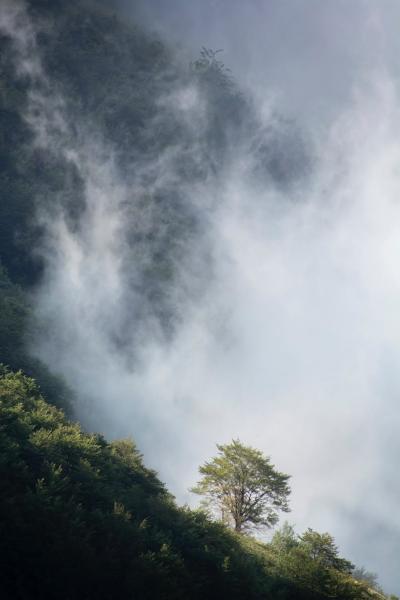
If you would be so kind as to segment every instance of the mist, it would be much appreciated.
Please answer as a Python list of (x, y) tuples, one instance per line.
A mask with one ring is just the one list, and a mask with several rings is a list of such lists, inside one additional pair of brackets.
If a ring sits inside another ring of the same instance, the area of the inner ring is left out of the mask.
[[(131, 436), (137, 441), (148, 465), (156, 469), (180, 502), (195, 503), (187, 490), (196, 482), (198, 465), (215, 453), (215, 445), (237, 437), (270, 455), (277, 468), (292, 475), (291, 521), (299, 532), (308, 527), (333, 533), (342, 552), (357, 564), (377, 572), (382, 586), (400, 592), (397, 558), (400, 551), (400, 524), (396, 509), (400, 492), (397, 470), (399, 448), (400, 272), (400, 118), (394, 22), (400, 10), (393, 2), (255, 3), (205, 3), (195, 9), (177, 1), (167, 8), (154, 1), (133, 10), (127, 1), (120, 9), (183, 46), (174, 89), (160, 84), (159, 113), (151, 123), (155, 130), (168, 116), (180, 123), (190, 140), (190, 160), (203, 175), (193, 183), (179, 170), (189, 145), (178, 142), (121, 170), (114, 146), (72, 110), (62, 92), (55, 93), (35, 42), (37, 32), (22, 3), (3, 3), (1, 25), (14, 42), (16, 69), (29, 80), (30, 94), (25, 116), (35, 135), (34, 143), (71, 164), (83, 182), (83, 205), (74, 224), (62, 200), (49, 208), (38, 201), (37, 219), (47, 234), (35, 250), (45, 262), (44, 278), (34, 294), (37, 317), (42, 326), (32, 349), (55, 372), (62, 373), (77, 395), (76, 415), (88, 429), (101, 431), (107, 438)], [(217, 173), (207, 162), (207, 100), (183, 73), (184, 58), (200, 45), (224, 48), (224, 58), (253, 105), (259, 127), (244, 129), (229, 147)], [(154, 197), (165, 188), (179, 191), (184, 200), (176, 212), (195, 221), (195, 228), (178, 237), (167, 262), (174, 275), (162, 285), (162, 315), (144, 283), (144, 274), (154, 267), (154, 248), (148, 234), (156, 228), (156, 244), (172, 231)], [(279, 142), (271, 147), (294, 159), (285, 164), (284, 179), (260, 174), (260, 132), (272, 132)], [(302, 134), (288, 140), (278, 113), (297, 119), (291, 126)]]

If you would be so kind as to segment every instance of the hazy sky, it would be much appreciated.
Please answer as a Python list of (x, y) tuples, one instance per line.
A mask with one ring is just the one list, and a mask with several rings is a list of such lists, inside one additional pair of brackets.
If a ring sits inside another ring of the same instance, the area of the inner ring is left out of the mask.
[[(278, 468), (294, 476), (291, 520), (299, 532), (309, 527), (334, 534), (345, 557), (377, 573), (389, 591), (400, 592), (398, 560), (400, 553), (399, 481), (400, 308), (400, 121), (398, 75), (400, 5), (396, 2), (351, 0), (210, 1), (126, 2), (124, 8), (179, 44), (192, 59), (202, 45), (225, 49), (225, 58), (239, 82), (252, 91), (268, 126), (270, 104), (296, 117), (299, 127), (314, 139), (316, 160), (311, 178), (288, 190), (256, 186), (244, 176), (244, 165), (253, 159), (237, 149), (222, 181), (209, 181), (185, 192), (193, 206), (211, 206), (209, 199), (218, 197), (218, 208), (210, 216), (209, 241), (216, 275), (201, 300), (183, 306), (180, 330), (169, 345), (150, 332), (141, 351), (140, 368), (130, 370), (105, 333), (118, 324), (118, 307), (127, 285), (123, 246), (117, 243), (126, 222), (126, 204), (135, 210), (135, 186), (120, 180), (107, 151), (87, 136), (79, 147), (69, 139), (68, 116), (62, 113), (62, 98), (50, 106), (41, 91), (48, 83), (35, 54), (34, 34), (27, 20), (8, 20), (25, 72), (32, 72), (32, 126), (50, 152), (57, 136), (65, 136), (64, 151), (85, 180), (87, 208), (82, 229), (70, 232), (63, 216), (45, 220), (48, 231), (47, 277), (37, 295), (37, 315), (53, 324), (52, 333), (35, 348), (51, 367), (62, 371), (81, 396), (80, 416), (88, 426), (111, 436), (133, 435), (150, 466), (156, 467), (179, 501), (189, 501), (188, 488), (196, 481), (198, 465), (215, 453), (215, 445), (237, 437), (269, 454)], [(179, 281), (182, 289), (190, 288), (194, 276), (190, 261), (182, 261)], [(167, 176), (170, 164), (168, 155), (157, 158), (160, 177)], [(194, 122), (198, 112), (194, 93), (192, 106), (183, 108)]]

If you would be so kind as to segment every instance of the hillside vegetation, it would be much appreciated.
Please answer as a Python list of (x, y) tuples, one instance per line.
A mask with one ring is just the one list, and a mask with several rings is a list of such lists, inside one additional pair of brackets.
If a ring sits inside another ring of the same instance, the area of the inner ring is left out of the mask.
[(223, 525), (209, 520), (204, 513), (179, 508), (155, 474), (144, 467), (140, 454), (132, 441), (124, 440), (107, 443), (100, 435), (84, 433), (78, 425), (66, 419), (61, 411), (45, 402), (33, 380), (3, 368), (0, 381), (0, 552), (2, 575), (0, 582), (1, 597), (6, 599), (55, 598), (65, 599), (112, 598), (185, 599), (189, 598), (304, 599), (339, 598), (343, 600), (380, 597), (365, 585), (350, 576), (350, 563), (339, 558), (331, 539), (309, 532), (297, 539), (289, 527), (278, 533), (269, 546), (229, 530)]

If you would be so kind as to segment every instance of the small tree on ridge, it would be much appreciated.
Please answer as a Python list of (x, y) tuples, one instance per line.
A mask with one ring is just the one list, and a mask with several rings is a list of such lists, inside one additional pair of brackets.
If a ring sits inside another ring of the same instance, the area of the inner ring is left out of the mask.
[(238, 440), (233, 440), (231, 444), (217, 445), (218, 455), (198, 469), (202, 478), (191, 491), (204, 497), (207, 504), (221, 512), (222, 520), (233, 526), (236, 532), (262, 527), (270, 527), (278, 522), (278, 510), (289, 512), (288, 499), (290, 492), (288, 481), (290, 476), (277, 471), (268, 458), (259, 451), (249, 446), (245, 446)]

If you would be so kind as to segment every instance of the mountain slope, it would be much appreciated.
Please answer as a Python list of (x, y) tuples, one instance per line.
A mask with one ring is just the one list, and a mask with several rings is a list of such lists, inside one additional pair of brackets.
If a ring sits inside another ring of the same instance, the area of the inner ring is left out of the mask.
[(154, 473), (143, 466), (142, 458), (133, 443), (125, 440), (108, 443), (99, 435), (83, 433), (78, 425), (67, 420), (61, 411), (47, 404), (40, 395), (34, 381), (22, 375), (9, 372), (3, 368), (0, 383), (0, 560), (2, 575), (0, 582), (1, 597), (12, 600), (41, 598), (78, 599), (158, 598), (175, 599), (219, 598), (274, 599), (372, 598), (367, 589), (339, 571), (326, 568), (303, 554), (289, 556), (284, 562), (282, 553), (229, 531), (221, 524), (210, 522), (203, 513), (179, 508)]

